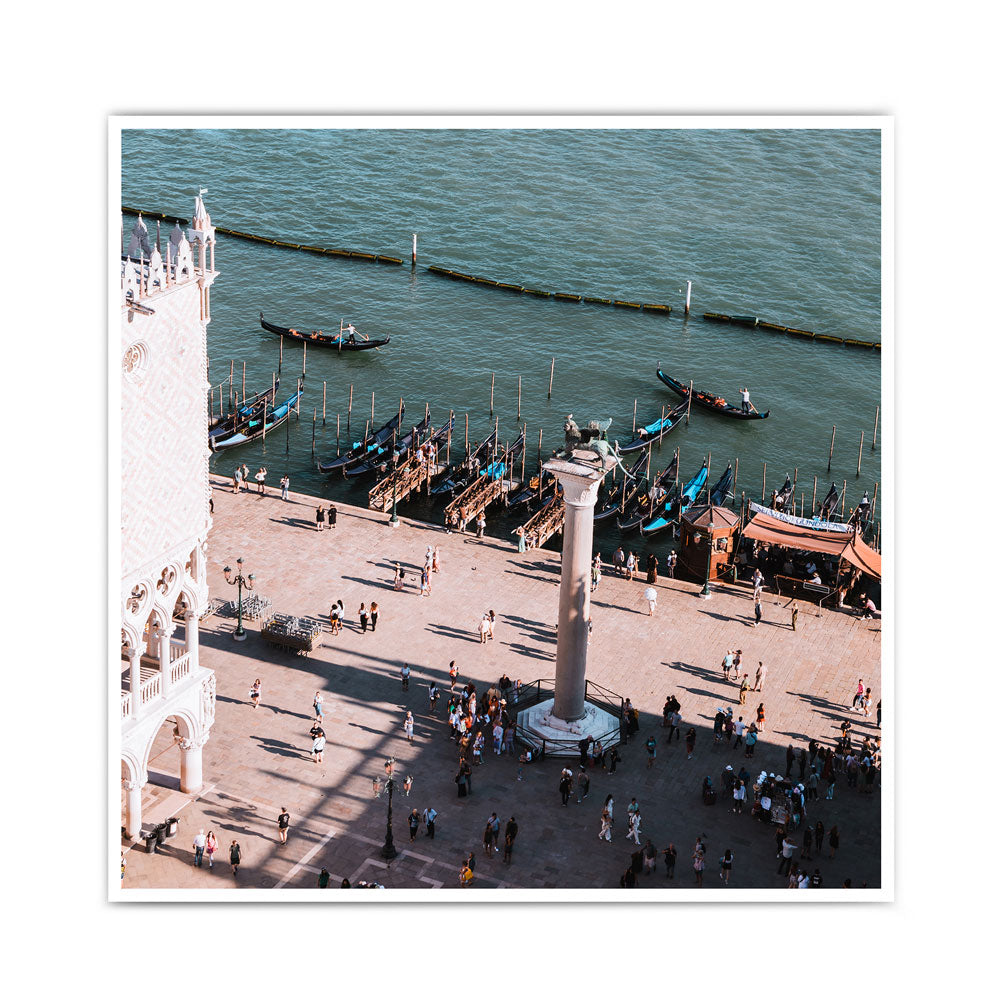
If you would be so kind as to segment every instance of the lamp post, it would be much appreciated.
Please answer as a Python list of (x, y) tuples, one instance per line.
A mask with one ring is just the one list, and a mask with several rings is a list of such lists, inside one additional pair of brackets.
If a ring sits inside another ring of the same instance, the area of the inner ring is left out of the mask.
[(233, 634), (234, 641), (244, 641), (247, 636), (242, 624), (242, 590), (245, 586), (248, 590), (252, 590), (254, 585), (254, 573), (243, 576), (243, 561), (241, 557), (237, 559), (237, 572), (235, 578), (231, 578), (232, 571), (229, 566), (224, 567), (225, 580), (228, 584), (238, 586), (238, 598), (237, 609), (238, 621), (237, 628)]
[(399, 521), (396, 509), (396, 479), (394, 474), (393, 482), (392, 511), (390, 521), (391, 526), (394, 528), (398, 526)]
[(700, 594), (703, 599), (709, 599), (711, 596), (710, 581), (713, 539), (714, 524), (710, 514), (710, 520), (708, 526), (707, 548), (706, 561), (706, 573), (704, 587)]
[(386, 777), (380, 788), (378, 776), (373, 779), (373, 789), (377, 797), (382, 789), (388, 792), (388, 802), (386, 832), (385, 842), (382, 849), (382, 857), (389, 861), (395, 858), (398, 853), (393, 843), (392, 826), (392, 799), (395, 783), (393, 776), (393, 771), (396, 761), (395, 756), (385, 759), (384, 766)]

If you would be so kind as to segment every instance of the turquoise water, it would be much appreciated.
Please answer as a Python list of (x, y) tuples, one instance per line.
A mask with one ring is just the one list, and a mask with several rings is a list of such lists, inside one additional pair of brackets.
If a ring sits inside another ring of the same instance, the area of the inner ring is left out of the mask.
[[(681, 479), (690, 478), (711, 451), (713, 481), (739, 457), (738, 490), (760, 499), (765, 461), (768, 496), (794, 468), (811, 504), (813, 475), (821, 498), (832, 479), (846, 481), (848, 508), (880, 479), (880, 447), (870, 447), (881, 378), (881, 354), (705, 322), (702, 311), (752, 314), (772, 322), (856, 339), (881, 340), (880, 137), (878, 131), (726, 131), (142, 130), (123, 134), (122, 203), (189, 218), (198, 184), (216, 225), (297, 242), (393, 255), (407, 261), (403, 268), (320, 257), (219, 236), (208, 343), (213, 384), (246, 365), (248, 391), (261, 388), (278, 368), (278, 339), (259, 328), (258, 310), (278, 325), (334, 330), (343, 318), (371, 337), (392, 335), (388, 348), (354, 356), (309, 349), (301, 420), (269, 440), (213, 458), (213, 469), (229, 474), (237, 461), (268, 466), (273, 481), (287, 471), (295, 489), (365, 505), (370, 481), (353, 484), (317, 473), (311, 453), (313, 407), (321, 412), (323, 380), (327, 382), (327, 422), (316, 426), (317, 456), (335, 455), (338, 411), (345, 443), (349, 386), (354, 385), (352, 436), (363, 430), (375, 392), (375, 422), (388, 421), (402, 397), (417, 420), (428, 403), (437, 426), (454, 410), (459, 452), (467, 412), (472, 440), (488, 433), (491, 375), (502, 439), (515, 439), (519, 375), (530, 468), (537, 463), (538, 429), (545, 455), (562, 440), (563, 416), (614, 420), (609, 436), (630, 440), (634, 400), (640, 425), (654, 420), (677, 399), (655, 376), (656, 366), (734, 401), (745, 383), (768, 420), (743, 423), (697, 411), (652, 454), (654, 471), (679, 447)], [(541, 289), (673, 305), (671, 316), (520, 296), (436, 277), (424, 269), (431, 264)], [(285, 385), (301, 370), (301, 349), (285, 344)], [(684, 288), (693, 280), (692, 316), (683, 318)], [(619, 544), (614, 526), (598, 537), (602, 548)], [(418, 233), (418, 267), (409, 268), (412, 232)], [(513, 525), (494, 515), (490, 533), (505, 534)], [(433, 516), (420, 502), (402, 508), (407, 515)], [(832, 469), (826, 472), (832, 425), (837, 427)], [(551, 357), (556, 359), (552, 400), (546, 400)], [(856, 476), (860, 432), (865, 432), (861, 477)]]

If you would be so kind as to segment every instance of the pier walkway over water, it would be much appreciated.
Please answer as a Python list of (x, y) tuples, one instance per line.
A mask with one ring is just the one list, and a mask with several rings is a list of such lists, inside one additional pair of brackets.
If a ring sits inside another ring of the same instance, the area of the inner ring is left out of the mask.
[[(635, 845), (625, 841), (627, 804), (635, 795), (642, 811), (642, 840), (679, 851), (675, 878), (666, 880), (661, 859), (654, 874), (640, 876), (639, 888), (694, 888), (690, 851), (698, 834), (708, 838), (705, 889), (780, 888), (788, 881), (776, 873), (774, 828), (734, 812), (723, 794), (712, 807), (703, 806), (699, 789), (706, 774), (717, 784), (724, 765), (784, 774), (786, 746), (804, 747), (811, 737), (830, 748), (847, 718), (857, 739), (878, 734), (875, 717), (865, 718), (848, 707), (860, 676), (871, 689), (873, 706), (881, 697), (881, 623), (803, 603), (794, 633), (784, 598), (765, 592), (763, 624), (753, 629), (753, 606), (748, 586), (720, 586), (708, 602), (698, 599), (698, 583), (660, 578), (657, 613), (647, 615), (645, 573), (629, 583), (608, 568), (592, 601), (593, 626), (587, 678), (631, 700), (640, 713), (640, 732), (623, 750), (616, 774), (594, 771), (587, 799), (562, 807), (557, 789), (562, 761), (546, 760), (526, 766), (519, 782), (516, 762), (487, 748), (484, 765), (474, 768), (472, 796), (458, 800), (454, 780), (457, 758), (445, 718), (449, 662), (482, 693), (503, 674), (525, 682), (554, 676), (560, 554), (540, 549), (518, 554), (513, 540), (479, 539), (406, 519), (393, 531), (386, 514), (339, 504), (336, 528), (315, 529), (316, 498), (294, 493), (283, 503), (277, 491), (231, 493), (231, 481), (213, 475), (214, 523), (209, 537), (208, 582), (212, 597), (232, 597), (221, 570), (239, 555), (276, 611), (323, 620), (333, 600), (343, 599), (347, 623), (338, 637), (325, 628), (312, 654), (295, 656), (266, 647), (254, 622), (244, 643), (232, 642), (233, 619), (214, 614), (201, 623), (201, 661), (217, 673), (217, 716), (203, 759), (205, 786), (198, 795), (170, 799), (180, 830), (154, 855), (132, 847), (124, 888), (313, 888), (323, 866), (339, 881), (374, 879), (389, 887), (456, 888), (459, 865), (474, 850), (477, 888), (616, 888)], [(880, 788), (865, 796), (838, 774), (835, 798), (808, 803), (808, 824), (839, 825), (840, 851), (804, 863), (823, 872), (826, 888), (880, 884)], [(717, 705), (751, 720), (763, 700), (768, 722), (752, 759), (712, 742), (712, 723)], [(397, 777), (413, 776), (413, 793), (394, 797), (394, 837), (400, 855), (387, 869), (381, 855), (387, 802), (372, 797), (372, 779), (390, 754), (397, 757)], [(719, 662), (729, 647), (740, 647), (751, 680), (759, 660), (768, 666), (763, 692), (738, 705), (738, 686), (723, 680)], [(483, 855), (482, 829), (492, 811), (520, 826), (510, 866)], [(672, 693), (679, 699), (684, 726), (698, 730), (693, 759), (659, 727), (663, 702)], [(316, 690), (323, 691), (327, 745), (322, 765), (311, 760), (312, 700)], [(406, 814), (430, 806), (438, 811), (436, 837), (408, 842)], [(220, 844), (214, 869), (193, 867), (192, 837), (213, 828)], [(419, 597), (419, 573), (427, 546), (440, 546), (441, 562), (430, 597)], [(609, 792), (616, 797), (612, 843), (598, 841), (601, 807)], [(380, 611), (376, 632), (360, 633), (357, 610), (375, 600)], [(721, 888), (716, 860), (729, 847), (736, 856), (730, 888)], [(482, 645), (476, 627), (487, 609), (496, 610), (495, 639)], [(226, 861), (233, 838), (243, 846), (243, 864), (235, 880)], [(280, 845), (275, 821), (283, 806), (292, 814), (288, 843)], [(647, 770), (643, 743), (651, 733), (657, 740), (656, 766)], [(251, 709), (247, 690), (258, 676), (262, 681), (261, 706)], [(427, 686), (433, 679), (442, 693), (434, 715), (428, 709)], [(407, 742), (402, 723), (408, 709), (416, 720), (414, 743)], [(396, 562), (407, 572), (403, 592), (392, 590)], [(413, 669), (408, 691), (402, 691), (399, 672), (404, 660)]]

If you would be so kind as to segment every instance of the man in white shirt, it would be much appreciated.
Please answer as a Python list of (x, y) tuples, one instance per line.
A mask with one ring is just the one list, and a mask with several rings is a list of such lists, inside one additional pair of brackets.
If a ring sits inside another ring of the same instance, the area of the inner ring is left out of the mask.
[(782, 842), (781, 857), (778, 868), (778, 874), (785, 874), (789, 873), (792, 856), (796, 846), (786, 835)]
[(742, 413), (750, 413), (750, 397), (748, 387), (741, 388), (741, 393)]
[(193, 845), (195, 853), (195, 865), (201, 868), (204, 851), (206, 844), (206, 836), (202, 828), (194, 838)]

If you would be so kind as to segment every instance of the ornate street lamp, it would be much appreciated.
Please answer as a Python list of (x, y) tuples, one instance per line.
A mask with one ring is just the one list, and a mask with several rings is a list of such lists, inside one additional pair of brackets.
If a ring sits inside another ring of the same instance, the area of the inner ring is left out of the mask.
[[(396, 762), (395, 756), (385, 759), (384, 766), (386, 777), (382, 783), (377, 776), (373, 778), (373, 793), (378, 798), (383, 790), (388, 793), (387, 821), (385, 842), (382, 849), (382, 857), (389, 861), (395, 858), (398, 853), (394, 845), (392, 830), (392, 799), (396, 784), (393, 773)], [(408, 796), (412, 783), (412, 778), (407, 777), (404, 783), (404, 789)]]
[(231, 578), (232, 571), (229, 566), (224, 567), (225, 580), (228, 584), (238, 586), (238, 600), (237, 607), (238, 625), (232, 637), (237, 641), (243, 641), (246, 637), (246, 632), (243, 628), (242, 621), (242, 590), (245, 586), (249, 590), (253, 589), (255, 578), (253, 572), (244, 577), (242, 570), (244, 562), (241, 557), (237, 559), (237, 573), (235, 578)]
[(391, 514), (390, 523), (393, 528), (398, 527), (399, 521), (396, 509), (396, 481), (395, 474), (393, 474), (392, 512)]
[(710, 515), (708, 527), (706, 565), (706, 573), (704, 587), (699, 596), (708, 600), (711, 596), (710, 581), (712, 554), (714, 523)]

